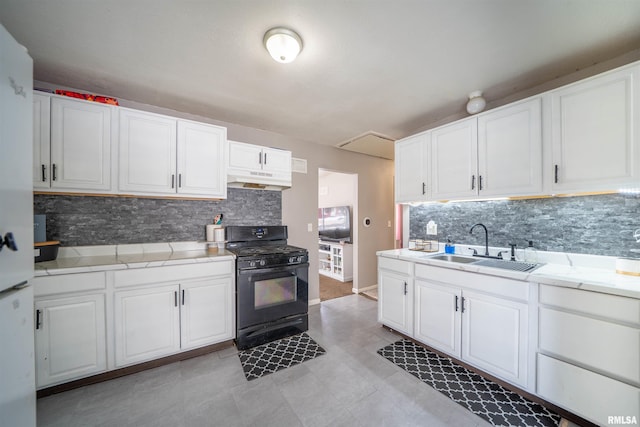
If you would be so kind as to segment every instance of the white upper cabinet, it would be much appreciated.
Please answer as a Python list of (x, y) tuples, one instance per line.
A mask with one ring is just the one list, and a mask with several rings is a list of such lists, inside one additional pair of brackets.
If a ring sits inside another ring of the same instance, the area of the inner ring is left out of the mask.
[(226, 128), (195, 122), (178, 120), (178, 143), (177, 147), (178, 175), (178, 186), (177, 191), (181, 194), (200, 195), (209, 197), (226, 198), (226, 166), (225, 150), (226, 144)]
[(112, 189), (111, 180), (112, 116), (114, 107), (93, 102), (56, 97), (51, 97), (50, 160), (50, 171), (48, 175), (51, 189), (67, 191), (72, 190), (92, 192), (108, 192)]
[(119, 191), (124, 192), (151, 194), (176, 193), (176, 168), (177, 122), (175, 118), (139, 111), (120, 108), (119, 184)]
[(535, 98), (524, 102), (521, 102), (491, 111), (478, 117), (478, 194), (483, 197), (502, 196), (516, 196), (542, 194), (542, 144), (541, 99)]
[(429, 198), (430, 191), (430, 147), (429, 145), (431, 136), (429, 132), (424, 132), (396, 142), (395, 147), (395, 198), (397, 203), (425, 201)]
[(640, 116), (637, 111), (640, 94), (639, 82), (640, 76), (640, 65), (636, 65), (600, 75), (551, 92), (552, 184), (552, 192), (557, 193), (585, 191), (614, 190), (627, 186), (637, 186), (640, 176)]
[(477, 196), (477, 190), (480, 184), (477, 172), (477, 119), (473, 117), (432, 130), (431, 138), (432, 169), (431, 192), (431, 198), (435, 200), (471, 198)]
[(121, 108), (120, 117), (119, 190), (123, 193), (172, 196), (179, 195), (218, 198), (226, 198), (226, 177), (225, 162), (226, 128), (178, 119), (166, 116), (129, 109)]
[(33, 181), (35, 189), (45, 189), (50, 187), (50, 96), (43, 96), (34, 91), (33, 96)]
[(227, 171), (228, 183), (232, 185), (238, 184), (243, 185), (290, 187), (292, 179), (291, 157), (292, 156), (290, 151), (264, 147), (256, 145), (233, 141), (228, 141), (228, 166)]
[(432, 135), (432, 199), (463, 199), (481, 197), (502, 197), (540, 194), (542, 190), (542, 145), (541, 102), (540, 97), (513, 104), (433, 130)]

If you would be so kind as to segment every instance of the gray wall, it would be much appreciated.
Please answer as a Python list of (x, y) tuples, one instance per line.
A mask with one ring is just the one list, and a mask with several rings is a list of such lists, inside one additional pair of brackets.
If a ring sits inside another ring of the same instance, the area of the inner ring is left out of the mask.
[(444, 242), (449, 235), (454, 243), (484, 245), (484, 231), (480, 228), (475, 228), (473, 236), (468, 233), (474, 223), (483, 223), (489, 229), (489, 246), (508, 247), (508, 243), (515, 243), (520, 247), (526, 246), (528, 240), (533, 240), (534, 246), (541, 250), (615, 256), (634, 256), (629, 250), (633, 248), (640, 249), (640, 244), (635, 242), (631, 234), (640, 227), (640, 195), (607, 195), (504, 201), (488, 201), (430, 204), (410, 207), (410, 238), (424, 238), (427, 221), (433, 219), (438, 225), (439, 239)]
[(215, 215), (219, 213), (224, 214), (222, 225), (253, 225), (257, 224), (282, 225), (282, 192), (228, 188), (228, 199), (219, 201), (189, 200), (80, 196), (34, 195), (34, 214), (47, 214), (47, 240), (60, 240), (62, 246), (106, 245), (118, 244), (168, 242), (205, 240), (205, 224), (211, 224)]

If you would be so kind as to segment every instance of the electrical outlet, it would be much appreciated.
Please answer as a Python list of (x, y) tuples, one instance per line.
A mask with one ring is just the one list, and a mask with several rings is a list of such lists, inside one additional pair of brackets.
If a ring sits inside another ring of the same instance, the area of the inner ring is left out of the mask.
[(312, 232), (313, 230), (313, 225), (312, 223), (308, 223), (307, 230), (308, 228), (308, 232)]
[(388, 222), (387, 227), (390, 228), (392, 227), (392, 223), (391, 220), (388, 220)]

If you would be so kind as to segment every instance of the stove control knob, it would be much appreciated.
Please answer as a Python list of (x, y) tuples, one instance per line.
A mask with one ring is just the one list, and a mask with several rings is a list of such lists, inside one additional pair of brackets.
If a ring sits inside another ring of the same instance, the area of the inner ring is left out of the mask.
[(303, 261), (303, 257), (302, 256), (298, 256), (297, 258), (297, 262), (301, 263)]
[(290, 264), (295, 262), (296, 260), (296, 258), (294, 257), (290, 257), (288, 261)]
[(260, 266), (264, 266), (265, 264), (265, 260), (260, 260)]
[(250, 267), (255, 267), (255, 261), (250, 261)]

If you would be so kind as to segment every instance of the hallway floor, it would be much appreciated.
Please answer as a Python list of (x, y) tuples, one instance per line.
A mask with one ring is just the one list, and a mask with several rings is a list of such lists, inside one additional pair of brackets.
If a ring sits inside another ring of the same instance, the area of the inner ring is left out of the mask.
[(400, 338), (377, 325), (377, 302), (359, 295), (352, 294), (310, 307), (310, 336), (328, 352), (314, 359), (249, 382), (245, 379), (235, 347), (151, 370), (39, 399), (37, 403), (39, 426), (118, 426), (173, 426), (384, 426), (489, 426), (486, 422), (377, 354), (377, 350)]
[(319, 274), (319, 286), (320, 300), (325, 301), (346, 296), (353, 294), (352, 287), (353, 289), (353, 281), (344, 282)]

